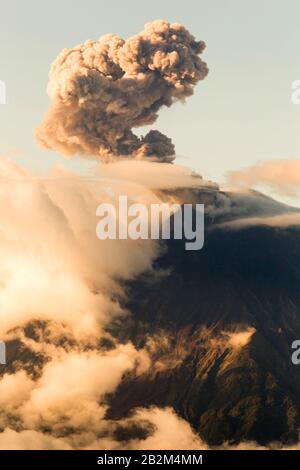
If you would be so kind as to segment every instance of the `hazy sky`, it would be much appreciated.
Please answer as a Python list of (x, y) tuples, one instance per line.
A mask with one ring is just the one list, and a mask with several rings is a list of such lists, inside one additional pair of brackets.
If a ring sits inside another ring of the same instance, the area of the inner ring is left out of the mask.
[(64, 47), (71, 47), (88, 39), (95, 39), (109, 32), (116, 33), (126, 38), (140, 31), (145, 22), (159, 18), (182, 23), (199, 39), (204, 40), (208, 44), (203, 56), (211, 70), (208, 77), (196, 87), (195, 95), (189, 99), (185, 105), (177, 104), (171, 108), (163, 110), (158, 121), (152, 128), (157, 128), (172, 138), (176, 146), (178, 155), (177, 162), (193, 167), (206, 177), (221, 181), (228, 170), (238, 169), (264, 160), (296, 158), (300, 157), (299, 125), (300, 121), (300, 105), (291, 105), (291, 82), (300, 78), (299, 46), (300, 42), (300, 0), (154, 0), (150, 1), (52, 0), (48, 2), (37, 0), (0, 0), (1, 12), (0, 45), (0, 79), (7, 83), (7, 105), (0, 105), (0, 154), (10, 156), (17, 162), (37, 171), (43, 171), (54, 164), (63, 163), (74, 169), (84, 171), (93, 163), (77, 159), (68, 161), (54, 152), (42, 150), (36, 147), (32, 131), (39, 123), (47, 109), (48, 99), (46, 93), (47, 76), (50, 64)]

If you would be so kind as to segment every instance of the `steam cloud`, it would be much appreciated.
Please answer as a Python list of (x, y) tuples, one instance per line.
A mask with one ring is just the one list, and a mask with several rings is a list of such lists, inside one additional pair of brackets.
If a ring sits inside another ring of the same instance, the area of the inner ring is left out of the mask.
[(135, 135), (131, 129), (155, 123), (161, 106), (171, 106), (176, 100), (183, 100), (193, 94), (194, 85), (205, 78), (208, 72), (206, 64), (199, 57), (205, 47), (204, 42), (198, 41), (180, 24), (158, 20), (146, 24), (144, 31), (125, 40), (116, 35), (109, 34), (96, 41), (90, 40), (72, 49), (64, 49), (59, 55), (52, 65), (49, 77), (48, 92), (50, 99), (50, 107), (42, 124), (36, 131), (37, 141), (42, 147), (55, 150), (69, 156), (77, 154), (106, 161), (120, 156), (138, 159), (149, 158), (162, 162), (169, 162), (174, 159), (175, 149), (171, 139), (156, 130), (152, 130), (142, 138)]

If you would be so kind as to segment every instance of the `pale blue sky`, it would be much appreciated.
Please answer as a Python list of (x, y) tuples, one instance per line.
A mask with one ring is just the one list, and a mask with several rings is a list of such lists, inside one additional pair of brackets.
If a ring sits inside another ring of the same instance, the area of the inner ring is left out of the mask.
[(50, 64), (63, 47), (71, 47), (90, 38), (94, 39), (109, 32), (117, 33), (125, 38), (140, 31), (145, 22), (159, 18), (183, 23), (196, 37), (207, 42), (207, 48), (203, 56), (211, 70), (208, 77), (196, 87), (195, 95), (189, 99), (185, 105), (178, 104), (162, 112), (155, 126), (173, 139), (179, 156), (177, 162), (195, 168), (206, 177), (221, 181), (226, 171), (242, 168), (264, 160), (296, 158), (300, 157), (299, 127), (300, 123), (300, 106), (291, 105), (291, 82), (300, 78), (300, 27), (300, 0), (153, 0), (148, 2), (135, 0), (121, 1), (81, 0), (0, 0), (1, 12), (0, 43), (0, 79), (7, 83), (7, 105), (0, 105), (0, 154), (11, 156), (16, 161), (35, 171), (43, 171), (53, 165), (61, 162), (79, 171), (84, 171), (92, 165), (77, 158), (69, 162), (54, 152), (40, 150), (35, 144), (32, 129), (39, 124), (47, 108), (48, 100), (46, 93), (47, 76)]

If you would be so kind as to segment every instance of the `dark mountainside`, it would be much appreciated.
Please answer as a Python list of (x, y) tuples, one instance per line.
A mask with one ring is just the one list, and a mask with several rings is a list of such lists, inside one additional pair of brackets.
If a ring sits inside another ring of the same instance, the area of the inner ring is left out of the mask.
[[(126, 306), (131, 313), (131, 320), (122, 325), (122, 339), (130, 339), (139, 347), (147, 347), (153, 359), (151, 371), (137, 378), (128, 375), (110, 401), (109, 418), (118, 418), (129, 415), (135, 407), (156, 405), (173, 407), (180, 416), (187, 420), (205, 441), (212, 445), (218, 445), (227, 441), (235, 443), (252, 439), (263, 445), (275, 441), (290, 443), (298, 441), (298, 431), (300, 424), (300, 367), (291, 363), (291, 343), (300, 336), (300, 227), (281, 228), (258, 224), (231, 230), (218, 226), (221, 222), (253, 216), (261, 217), (283, 214), (294, 210), (254, 192), (242, 195), (221, 193), (216, 191), (204, 193), (180, 191), (185, 202), (205, 202), (207, 210), (205, 246), (201, 251), (184, 251), (184, 240), (171, 240), (167, 242), (167, 251), (156, 261), (154, 273), (143, 276), (128, 286), (128, 302)], [(228, 347), (228, 332), (241, 332), (250, 328), (254, 332), (246, 345), (238, 348)]]

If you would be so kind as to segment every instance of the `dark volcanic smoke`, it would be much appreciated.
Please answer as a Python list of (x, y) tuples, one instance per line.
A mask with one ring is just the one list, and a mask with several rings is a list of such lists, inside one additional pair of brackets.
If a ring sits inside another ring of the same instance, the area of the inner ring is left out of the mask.
[(158, 20), (145, 25), (144, 31), (124, 41), (120, 36), (110, 34), (102, 37), (97, 41), (90, 40), (72, 49), (64, 49), (52, 65), (49, 78), (48, 91), (51, 103), (44, 120), (36, 132), (37, 141), (41, 146), (58, 151), (66, 155), (80, 154), (97, 159), (110, 160), (119, 156), (129, 156), (135, 159), (149, 158), (164, 162), (174, 160), (175, 148), (171, 139), (156, 130), (152, 130), (141, 139), (132, 132), (133, 128), (155, 123), (161, 106), (171, 106), (176, 100), (182, 100), (193, 94), (193, 87), (200, 80), (204, 79), (208, 72), (206, 64), (199, 57), (205, 47), (204, 41), (198, 41), (180, 24)]

